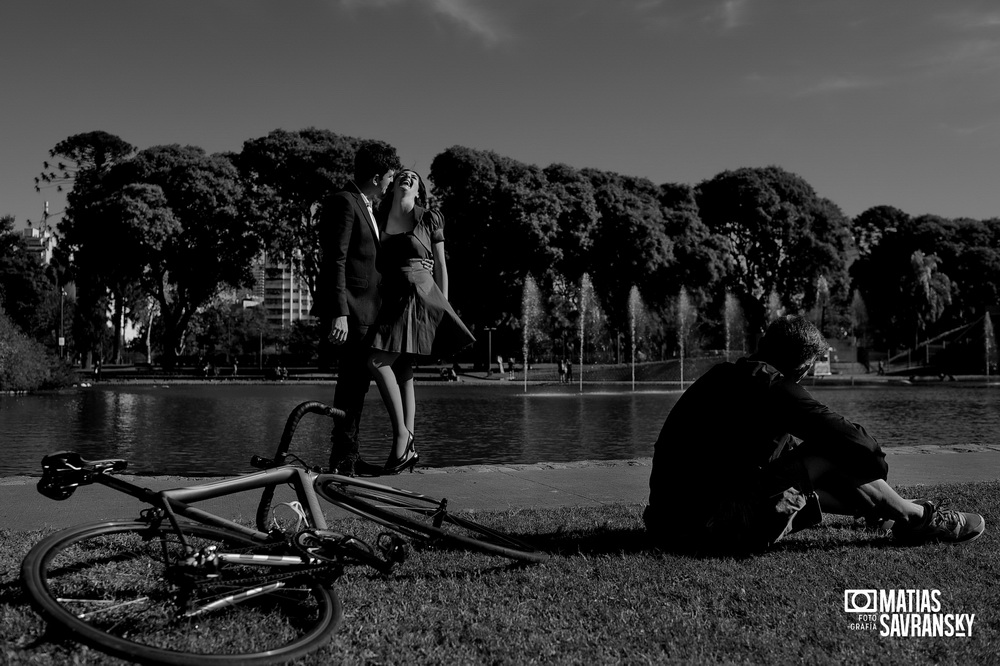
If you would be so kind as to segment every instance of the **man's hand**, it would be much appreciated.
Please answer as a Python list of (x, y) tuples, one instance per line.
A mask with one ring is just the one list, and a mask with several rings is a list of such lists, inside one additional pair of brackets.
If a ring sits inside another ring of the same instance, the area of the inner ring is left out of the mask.
[(339, 316), (334, 319), (333, 329), (330, 335), (330, 340), (333, 344), (338, 345), (346, 343), (349, 329), (348, 324), (348, 318), (345, 316)]
[(429, 272), (433, 273), (434, 264), (434, 260), (430, 258), (421, 258), (420, 263), (423, 268)]

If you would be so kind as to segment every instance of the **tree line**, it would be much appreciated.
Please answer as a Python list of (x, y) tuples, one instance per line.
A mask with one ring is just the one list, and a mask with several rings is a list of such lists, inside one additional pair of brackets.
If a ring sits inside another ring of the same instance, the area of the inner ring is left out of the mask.
[[(874, 206), (852, 219), (800, 177), (777, 166), (728, 170), (698, 184), (654, 183), (648, 179), (561, 164), (538, 168), (489, 151), (455, 146), (435, 156), (427, 176), (432, 186), (432, 204), (444, 212), (453, 305), (481, 341), (489, 330), (496, 349), (521, 350), (525, 283), (537, 284), (543, 307), (533, 326), (533, 355), (570, 355), (584, 322), (597, 351), (631, 339), (633, 291), (641, 297), (643, 329), (636, 342), (643, 357), (660, 358), (685, 349), (749, 349), (769, 318), (780, 312), (810, 313), (828, 336), (853, 337), (872, 348), (906, 347), (968, 321), (998, 303), (1000, 287), (1000, 221), (911, 215), (891, 206)], [(319, 263), (318, 216), (325, 198), (349, 180), (359, 139), (313, 128), (299, 131), (277, 130), (244, 143), (240, 152), (211, 154), (196, 146), (169, 145), (138, 149), (106, 131), (74, 135), (55, 145), (36, 185), (67, 190), (67, 209), (57, 226), (59, 242), (52, 265), (35, 274), (20, 264), (14, 241), (0, 242), (0, 295), (6, 313), (23, 329), (39, 339), (53, 339), (51, 309), (64, 285), (75, 284), (70, 337), (76, 351), (118, 357), (125, 323), (142, 330), (138, 345), (168, 361), (218, 342), (226, 315), (227, 336), (262, 337), (263, 315), (241, 314), (217, 297), (225, 289), (252, 289), (254, 261), (265, 251), (270, 260), (291, 263), (314, 291)], [(309, 349), (309, 327), (301, 324), (290, 343)], [(593, 307), (585, 306), (584, 281), (593, 287)]]

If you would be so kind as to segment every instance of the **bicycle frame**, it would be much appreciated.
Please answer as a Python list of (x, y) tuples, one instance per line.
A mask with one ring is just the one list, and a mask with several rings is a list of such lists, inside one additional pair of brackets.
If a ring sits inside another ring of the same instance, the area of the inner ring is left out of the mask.
[(273, 537), (265, 531), (246, 526), (191, 505), (192, 503), (244, 492), (287, 484), (292, 485), (298, 502), (302, 505), (309, 527), (324, 530), (328, 527), (313, 486), (319, 475), (295, 466), (287, 465), (276, 468), (192, 486), (156, 491), (141, 487), (108, 474), (94, 474), (91, 481), (131, 496), (164, 511), (173, 523), (172, 513), (199, 523), (233, 531), (260, 543), (273, 542)]

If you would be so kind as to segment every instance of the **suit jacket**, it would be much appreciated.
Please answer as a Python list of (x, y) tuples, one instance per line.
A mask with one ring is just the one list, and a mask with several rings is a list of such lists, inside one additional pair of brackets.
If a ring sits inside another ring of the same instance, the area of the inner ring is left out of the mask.
[(330, 196), (323, 204), (319, 219), (319, 232), (321, 255), (316, 302), (311, 313), (320, 318), (321, 339), (326, 339), (332, 329), (333, 319), (348, 315), (352, 338), (356, 334), (364, 335), (376, 319), (380, 305), (379, 288), (381, 276), (375, 262), (380, 244), (373, 228), (375, 220), (370, 216), (359, 189), (351, 182), (340, 191)]

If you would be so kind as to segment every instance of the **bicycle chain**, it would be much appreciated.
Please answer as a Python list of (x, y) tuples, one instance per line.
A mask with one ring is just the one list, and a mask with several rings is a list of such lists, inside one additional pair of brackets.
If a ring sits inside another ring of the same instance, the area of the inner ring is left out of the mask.
[[(292, 570), (269, 574), (264, 574), (257, 576), (246, 576), (235, 578), (215, 579), (203, 576), (192, 582), (195, 588), (209, 588), (207, 589), (237, 586), (250, 586), (264, 584), (276, 581), (289, 579), (305, 575), (312, 576), (319, 574), (329, 574), (329, 581), (320, 581), (331, 583), (342, 575), (342, 566), (331, 563), (322, 563), (316, 565), (291, 568)], [(235, 553), (255, 551), (259, 552), (259, 547), (230, 550)], [(249, 563), (244, 563), (245, 566), (254, 566)]]

